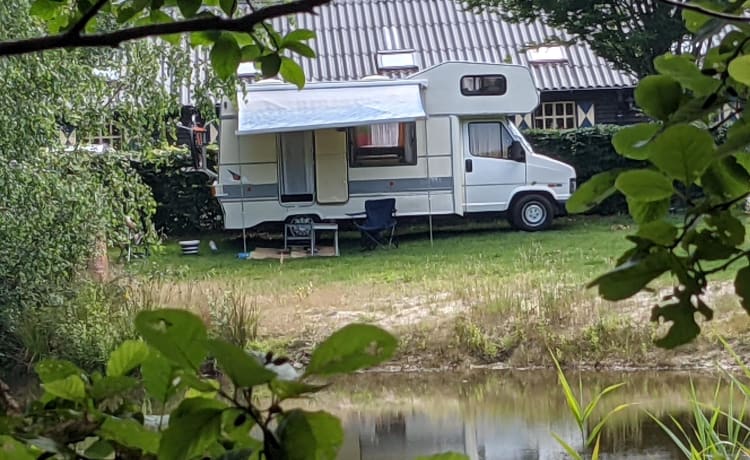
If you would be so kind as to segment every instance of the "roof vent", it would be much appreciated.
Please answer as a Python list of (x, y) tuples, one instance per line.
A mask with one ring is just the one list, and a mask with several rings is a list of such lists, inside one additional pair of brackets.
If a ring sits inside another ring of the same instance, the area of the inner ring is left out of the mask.
[(379, 70), (394, 70), (417, 69), (415, 54), (414, 50), (394, 50), (392, 51), (381, 51), (377, 53), (377, 64)]
[(277, 78), (269, 78), (267, 79), (263, 79), (256, 82), (255, 85), (268, 85), (279, 84), (283, 84), (285, 83), (281, 80)]
[(385, 81), (390, 80), (390, 78), (386, 76), (382, 75), (376, 75), (378, 74), (374, 75), (370, 75), (366, 76), (361, 79), (363, 81)]
[(556, 63), (567, 62), (568, 60), (564, 47), (559, 45), (555, 45), (551, 46), (543, 46), (526, 49), (527, 58), (530, 63)]
[(251, 62), (244, 62), (239, 65), (237, 70), (237, 74), (239, 78), (253, 78), (257, 77), (260, 73), (255, 66), (255, 64)]

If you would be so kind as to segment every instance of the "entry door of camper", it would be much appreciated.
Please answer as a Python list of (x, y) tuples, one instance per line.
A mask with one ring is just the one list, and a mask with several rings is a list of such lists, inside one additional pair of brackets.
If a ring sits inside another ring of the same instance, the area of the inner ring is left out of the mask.
[(279, 184), (280, 190), (279, 194), (281, 203), (312, 203), (314, 199), (315, 182), (314, 165), (314, 143), (312, 130), (295, 132), (283, 133), (279, 135)]
[(526, 182), (526, 164), (509, 159), (510, 146), (513, 139), (506, 127), (499, 121), (482, 121), (468, 121), (464, 127), (464, 158), (465, 208), (467, 212), (505, 211), (509, 205), (509, 199), (513, 189)]

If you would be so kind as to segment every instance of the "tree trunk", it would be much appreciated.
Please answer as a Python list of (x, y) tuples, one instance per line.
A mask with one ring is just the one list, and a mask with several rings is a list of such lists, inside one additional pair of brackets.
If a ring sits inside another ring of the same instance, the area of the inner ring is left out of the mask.
[(98, 235), (94, 244), (93, 250), (88, 262), (88, 271), (90, 276), (96, 281), (101, 282), (105, 282), (109, 280), (109, 265), (107, 249), (107, 241), (104, 235)]

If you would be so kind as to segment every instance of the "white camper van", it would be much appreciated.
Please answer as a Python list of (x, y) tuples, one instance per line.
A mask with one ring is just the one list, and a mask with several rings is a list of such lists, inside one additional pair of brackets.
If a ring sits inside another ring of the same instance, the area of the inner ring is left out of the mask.
[(250, 228), (263, 223), (352, 219), (348, 214), (362, 212), (366, 199), (396, 198), (397, 216), (444, 215), (467, 215), (475, 213), (504, 213), (516, 228), (531, 231), (546, 229), (575, 189), (575, 171), (571, 166), (536, 153), (506, 115), (532, 112), (539, 103), (538, 93), (528, 69), (521, 66), (464, 62), (446, 62), (399, 81), (374, 76), (356, 82), (310, 83), (302, 90), (275, 80), (249, 84), (238, 96), (239, 108), (227, 101), (222, 103), (218, 173), (214, 191), (223, 209), (226, 229)]

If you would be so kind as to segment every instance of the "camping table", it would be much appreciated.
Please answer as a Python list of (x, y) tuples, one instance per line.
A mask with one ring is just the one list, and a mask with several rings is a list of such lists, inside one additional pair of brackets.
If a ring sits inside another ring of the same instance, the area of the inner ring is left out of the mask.
[(316, 232), (329, 231), (333, 231), (334, 240), (334, 244), (335, 256), (339, 256), (338, 231), (338, 225), (329, 223), (314, 223), (310, 226), (312, 227), (311, 236), (311, 253), (314, 257), (315, 253), (315, 248)]
[(333, 231), (335, 256), (339, 256), (338, 231), (338, 225), (329, 223), (313, 223), (307, 225), (310, 229), (309, 233), (304, 236), (293, 236), (290, 232), (291, 228), (306, 224), (285, 224), (284, 235), (284, 248), (287, 249), (289, 241), (308, 241), (310, 245), (311, 255), (315, 256), (316, 232)]

